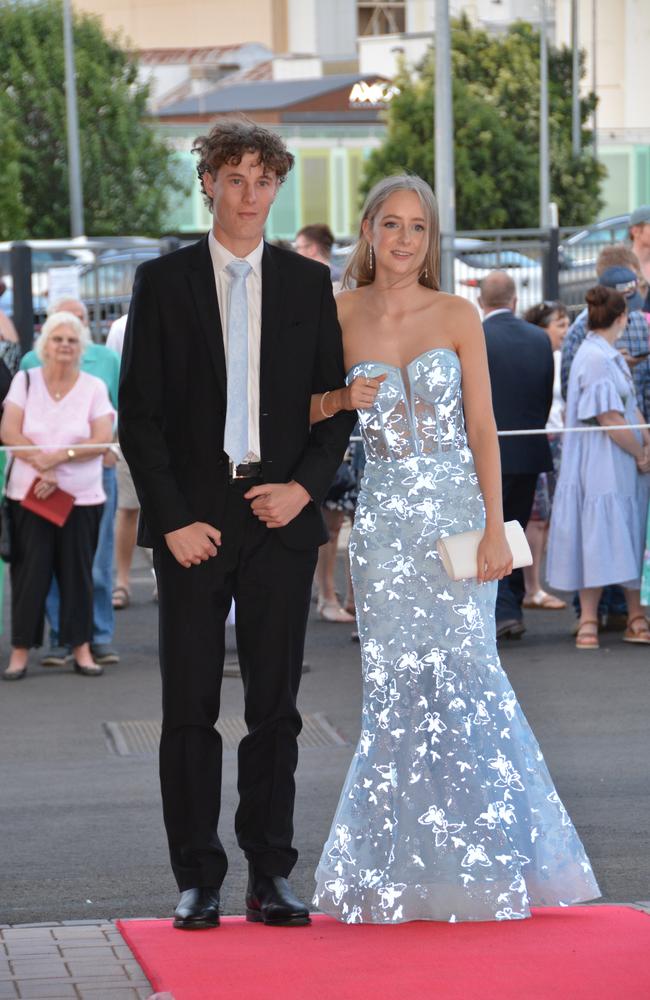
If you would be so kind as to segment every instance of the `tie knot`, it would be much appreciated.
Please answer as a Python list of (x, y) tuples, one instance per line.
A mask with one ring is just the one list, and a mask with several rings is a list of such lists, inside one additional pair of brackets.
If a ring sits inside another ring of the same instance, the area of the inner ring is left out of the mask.
[(229, 263), (226, 268), (227, 272), (235, 279), (245, 279), (251, 271), (252, 268), (248, 261), (236, 259)]

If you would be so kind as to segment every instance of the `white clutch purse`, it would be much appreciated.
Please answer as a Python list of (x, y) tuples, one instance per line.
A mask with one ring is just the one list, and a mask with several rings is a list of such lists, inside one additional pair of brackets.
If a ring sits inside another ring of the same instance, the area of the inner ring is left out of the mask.
[[(451, 579), (455, 581), (477, 577), (477, 556), (478, 548), (483, 532), (479, 530), (470, 530), (438, 539), (437, 549), (445, 570)], [(513, 557), (513, 569), (532, 565), (533, 557), (523, 529), (518, 521), (514, 520), (505, 523), (505, 535)]]

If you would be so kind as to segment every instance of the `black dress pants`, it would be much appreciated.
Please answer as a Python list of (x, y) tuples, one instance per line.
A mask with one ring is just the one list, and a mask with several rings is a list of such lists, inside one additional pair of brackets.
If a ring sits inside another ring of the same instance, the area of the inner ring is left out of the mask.
[(154, 548), (154, 564), (158, 581), (160, 658), (163, 689), (163, 720), (160, 753), (160, 773), (164, 816), (173, 870), (180, 890), (201, 886), (221, 886), (228, 862), (217, 832), (220, 809), (223, 740), (214, 727), (219, 715), (225, 646), (225, 622), (233, 596), (236, 603), (236, 637), (245, 698), (245, 718), (249, 732), (238, 748), (239, 805), (234, 822), (239, 845), (260, 874), (287, 877), (298, 856), (292, 845), (297, 739), (302, 723), (295, 704), (301, 676), (304, 642), (317, 549), (296, 552), (284, 546), (278, 535), (255, 517), (243, 495), (255, 481), (235, 481), (229, 488), (225, 516), (219, 525), (223, 540), (217, 556), (188, 570), (179, 565), (164, 544)]
[(91, 641), (93, 636), (93, 587), (92, 566), (96, 548), (103, 505), (74, 506), (63, 527), (59, 527), (23, 507), (16, 501), (11, 501), (13, 540), (12, 561), (10, 565), (11, 589), (11, 619), (12, 643), (13, 647), (28, 648), (42, 645), (45, 603), (53, 574), (57, 580), (60, 591), (60, 641), (62, 645), (75, 647)]
[[(525, 530), (531, 513), (538, 474), (503, 474), (502, 479), (502, 486), (504, 521), (517, 520)], [(499, 581), (496, 602), (496, 625), (511, 619), (520, 621), (522, 617), (521, 607), (525, 590), (522, 569), (515, 569), (511, 574)]]

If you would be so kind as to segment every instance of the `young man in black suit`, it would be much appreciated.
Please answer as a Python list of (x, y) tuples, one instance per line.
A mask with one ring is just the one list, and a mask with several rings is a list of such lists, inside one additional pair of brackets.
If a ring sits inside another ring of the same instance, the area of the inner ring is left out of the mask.
[(344, 413), (309, 427), (310, 395), (343, 385), (344, 371), (340, 331), (327, 267), (263, 242), (263, 230), (272, 203), (294, 160), (278, 136), (247, 121), (226, 120), (195, 142), (201, 186), (215, 218), (210, 234), (198, 243), (138, 267), (124, 345), (120, 389), (120, 439), (142, 507), (139, 544), (153, 547), (159, 597), (163, 717), (160, 757), (163, 808), (173, 870), (182, 895), (173, 922), (182, 930), (215, 927), (219, 921), (219, 892), (228, 862), (217, 833), (220, 802), (222, 745), (216, 729), (224, 658), (224, 625), (233, 596), (236, 602), (236, 631), (248, 733), (239, 746), (237, 839), (249, 862), (248, 919), (285, 925), (309, 922), (308, 908), (294, 896), (287, 879), (298, 855), (292, 845), (297, 739), (302, 723), (296, 707), (312, 578), (319, 545), (327, 540), (319, 506), (342, 458), (355, 416)]
[[(516, 316), (516, 287), (511, 277), (505, 271), (492, 271), (482, 280), (479, 301), (483, 314), (494, 412), (498, 430), (545, 429), (553, 397), (554, 362), (550, 340), (544, 331)], [(546, 435), (499, 437), (501, 460), (504, 521), (518, 520), (525, 530), (531, 512), (538, 473), (553, 468), (550, 449)], [(522, 602), (524, 593), (523, 572), (515, 569), (510, 575), (499, 581), (496, 605), (497, 638), (519, 638), (525, 630), (522, 619)]]

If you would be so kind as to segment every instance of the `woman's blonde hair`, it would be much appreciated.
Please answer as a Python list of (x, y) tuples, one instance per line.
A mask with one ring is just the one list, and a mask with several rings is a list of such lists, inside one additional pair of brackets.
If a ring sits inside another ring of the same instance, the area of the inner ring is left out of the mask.
[(70, 327), (80, 339), (81, 356), (91, 342), (90, 332), (75, 315), (66, 311), (58, 311), (49, 315), (43, 325), (34, 347), (35, 352), (42, 364), (45, 360), (44, 355), (44, 349), (51, 334), (58, 328), (64, 326)]
[(418, 195), (427, 224), (429, 238), (422, 271), (418, 278), (419, 283), (434, 290), (440, 290), (440, 235), (438, 211), (435, 196), (430, 186), (418, 175), (400, 174), (385, 178), (374, 185), (368, 194), (362, 209), (358, 240), (351, 254), (342, 279), (342, 287), (347, 288), (371, 284), (375, 277), (374, 262), (371, 262), (370, 246), (363, 233), (363, 224), (366, 219), (372, 225), (376, 216), (383, 205), (392, 194), (402, 191), (413, 191)]

